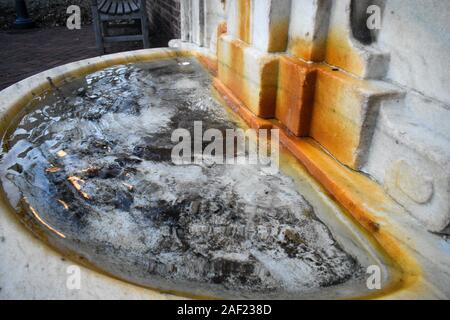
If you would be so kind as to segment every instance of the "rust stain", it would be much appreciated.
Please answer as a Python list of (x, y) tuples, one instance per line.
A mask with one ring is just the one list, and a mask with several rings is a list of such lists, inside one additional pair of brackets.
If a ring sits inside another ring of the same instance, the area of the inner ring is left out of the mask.
[(328, 36), (326, 54), (326, 60), (329, 64), (337, 66), (350, 72), (358, 76), (363, 76), (364, 72), (364, 63), (362, 59), (359, 55), (350, 45), (345, 32), (337, 29), (334, 29), (329, 32)]
[(302, 139), (293, 137), (280, 130), (280, 141), (306, 168), (310, 173), (351, 215), (377, 242), (389, 259), (393, 267), (393, 279), (388, 287), (377, 293), (365, 298), (375, 298), (382, 297), (390, 293), (406, 289), (411, 289), (421, 277), (422, 271), (415, 259), (400, 245), (387, 226), (381, 227), (382, 220), (373, 213), (380, 209), (389, 199), (380, 186), (361, 174), (346, 168), (326, 154), (316, 142), (309, 138)]
[(251, 113), (248, 109), (219, 79), (215, 78), (213, 82), (213, 86), (218, 92), (225, 103), (248, 124), (250, 128), (257, 129), (272, 129), (273, 125), (270, 121), (256, 117)]
[(199, 62), (214, 76), (217, 76), (218, 72), (218, 60), (207, 56), (202, 54), (197, 54), (196, 57)]
[[(249, 46), (241, 40), (232, 40), (221, 37), (219, 47), (219, 69), (218, 76), (220, 80), (224, 84), (256, 115), (265, 118), (273, 118), (275, 114), (278, 74), (278, 58), (258, 61), (259, 57), (254, 57), (254, 60), (246, 61), (246, 50)], [(252, 63), (261, 65), (254, 69), (260, 68), (257, 75), (250, 75), (246, 67)]]
[(223, 21), (219, 23), (217, 29), (217, 36), (218, 38), (223, 34), (227, 33), (227, 22), (225, 21)]
[(229, 42), (221, 38), (219, 48), (219, 77), (223, 83), (239, 97), (243, 101), (248, 104), (249, 103), (247, 86), (248, 82), (243, 79), (243, 75), (245, 72), (245, 68), (244, 43), (240, 41), (236, 40)]
[(238, 2), (238, 35), (241, 40), (249, 44), (251, 43), (251, 0), (237, 0)]
[(365, 297), (355, 297), (361, 299), (374, 299), (387, 297), (391, 294), (404, 290), (414, 290), (422, 276), (422, 271), (418, 263), (396, 239), (388, 225), (383, 225), (383, 220), (374, 213), (380, 210), (386, 210), (387, 204), (390, 200), (381, 187), (362, 174), (351, 170), (347, 168), (328, 155), (317, 142), (310, 138), (299, 138), (292, 135), (275, 121), (262, 120), (250, 113), (241, 114), (241, 110), (246, 110), (237, 97), (216, 78), (214, 85), (225, 98), (224, 101), (234, 110), (252, 127), (260, 121), (268, 121), (272, 127), (280, 129), (280, 141), (287, 149), (330, 194), (367, 233), (389, 262), (391, 271), (391, 281), (385, 288)]
[(286, 51), (288, 40), (289, 20), (283, 20), (281, 21), (277, 21), (271, 24), (270, 26), (268, 50), (270, 52), (282, 52)]
[(308, 136), (309, 134), (313, 103), (314, 103), (314, 95), (316, 79), (316, 72), (312, 66), (297, 59), (295, 59), (285, 56), (280, 57), (278, 87), (275, 117), (290, 131), (297, 136)]
[(372, 86), (365, 81), (358, 79), (323, 64), (313, 63), (307, 63), (299, 59), (282, 54), (279, 60), (279, 66), (278, 89), (275, 116), (290, 132), (297, 136), (304, 137), (312, 137), (330, 152), (337, 159), (353, 169), (357, 169), (359, 162), (359, 148), (362, 134), (365, 103), (370, 103), (363, 100), (362, 91), (375, 90)]
[(277, 91), (278, 74), (279, 66), (279, 59), (276, 59), (264, 64), (262, 71), (261, 78), (261, 90), (258, 110), (254, 113), (260, 117), (267, 119), (274, 118), (275, 114)]
[(246, 61), (245, 50), (248, 46), (243, 41), (220, 38), (219, 55), (219, 79), (257, 116), (267, 119), (276, 118), (290, 131), (297, 136), (309, 136), (314, 138), (340, 161), (353, 169), (358, 169), (360, 157), (358, 152), (361, 140), (363, 125), (363, 112), (364, 102), (359, 90), (365, 90), (371, 87), (367, 83), (326, 65), (317, 63), (309, 64), (295, 58), (283, 55), (273, 61), (263, 62), (259, 83), (251, 80), (246, 69), (246, 65), (254, 61)]
[(336, 72), (327, 67), (322, 67), (318, 69), (314, 101), (314, 105), (312, 113), (310, 135), (335, 156), (338, 160), (352, 168), (357, 169), (358, 157), (357, 151), (360, 144), (360, 140), (362, 128), (362, 106), (363, 102), (357, 92), (358, 88), (362, 88), (361, 84), (341, 72)]
[(293, 55), (296, 57), (303, 59), (307, 61), (314, 61), (313, 54), (313, 48), (314, 46), (312, 41), (298, 37), (290, 38), (288, 51)]
[(325, 60), (325, 50), (323, 45), (315, 43), (311, 40), (299, 37), (294, 37), (289, 40), (288, 52), (298, 58), (304, 59), (305, 61), (321, 62)]

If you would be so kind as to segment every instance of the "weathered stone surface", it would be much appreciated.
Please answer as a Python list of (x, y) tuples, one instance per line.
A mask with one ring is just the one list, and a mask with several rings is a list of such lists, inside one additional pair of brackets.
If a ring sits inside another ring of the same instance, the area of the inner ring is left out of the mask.
[(310, 136), (316, 140), (340, 161), (351, 168), (359, 170), (364, 163), (371, 143), (373, 132), (375, 128), (381, 101), (399, 93), (395, 87), (379, 82), (370, 82), (357, 79), (327, 66), (318, 66), (317, 75), (311, 122)]
[(229, 0), (226, 2), (227, 6), (227, 16), (228, 34), (232, 36), (237, 39), (241, 40), (250, 45), (252, 40), (251, 18), (252, 8), (253, 10), (252, 0)]
[(223, 35), (219, 41), (219, 53), (218, 57), (219, 67), (218, 77), (225, 85), (235, 93), (254, 114), (263, 118), (273, 118), (275, 114), (276, 96), (278, 76), (278, 56), (267, 54), (255, 49), (247, 44), (228, 35)]
[(287, 52), (299, 58), (309, 61), (321, 62), (325, 60), (325, 54), (330, 12), (332, 2), (328, 0), (319, 0), (315, 1), (307, 0), (294, 0), (292, 4), (290, 19), (289, 36), (288, 48)]
[(229, 34), (251, 45), (255, 48), (264, 52), (283, 52), (286, 50), (289, 25), (289, 19), (291, 8), (291, 0), (231, 0), (228, 1), (227, 20), (229, 28)]
[[(441, 1), (431, 1), (425, 13), (416, 9), (422, 6), (414, 1), (401, 0), (391, 3), (379, 0), (343, 1), (298, 0), (290, 3), (291, 12), (285, 22), (289, 22), (288, 41), (286, 53), (293, 58), (280, 57), (275, 111), (273, 111), (273, 92), (262, 89), (261, 83), (268, 83), (272, 80), (262, 82), (260, 61), (264, 60), (263, 52), (271, 51), (269, 43), (272, 36), (277, 33), (271, 19), (277, 15), (272, 9), (274, 1), (262, 1), (258, 7), (253, 1), (228, 1), (227, 16), (231, 38), (243, 40), (247, 45), (243, 51), (254, 52), (244, 65), (244, 59), (227, 59), (228, 74), (223, 67), (221, 80), (226, 79), (228, 88), (255, 114), (266, 118), (275, 117), (292, 133), (299, 136), (311, 136), (338, 160), (353, 169), (360, 170), (369, 162), (363, 170), (381, 183), (395, 199), (423, 221), (428, 219), (432, 230), (442, 230), (447, 222), (448, 190), (447, 174), (442, 174), (448, 155), (442, 151), (438, 161), (429, 154), (439, 154), (435, 150), (448, 149), (449, 126), (448, 97), (446, 68), (449, 56), (445, 41), (449, 33), (444, 25), (447, 4)], [(402, 107), (395, 117), (395, 123), (383, 118), (378, 122), (378, 111), (384, 116), (392, 112), (384, 109), (396, 95)], [(366, 23), (375, 12), (366, 10), (372, 5), (376, 7), (381, 28), (370, 29)], [(405, 146), (402, 157), (398, 151), (385, 152), (386, 146), (395, 149), (393, 142)], [(418, 176), (410, 175), (406, 166), (420, 167)], [(278, 17), (285, 15), (286, 0), (279, 5)], [(383, 129), (386, 139), (379, 134), (372, 140), (375, 127)], [(332, 69), (316, 64), (308, 65), (300, 60), (308, 62), (326, 62)], [(433, 194), (427, 205), (416, 204), (425, 201), (433, 188)], [(305, 71), (306, 66), (316, 73), (315, 85), (311, 85), (314, 73)], [(411, 43), (413, 37), (419, 37), (424, 41)], [(386, 77), (386, 83), (371, 81)], [(405, 160), (408, 165), (392, 166)], [(280, 32), (278, 39), (284, 39), (284, 33)], [(398, 135), (396, 126), (403, 128)], [(406, 99), (398, 93), (406, 92)], [(412, 118), (415, 126), (409, 126)], [(427, 209), (432, 203), (433, 209)]]
[(291, 11), (291, 0), (257, 0), (253, 6), (251, 21), (252, 46), (264, 52), (283, 52), (286, 50), (289, 26), (289, 18)]
[[(386, 1), (385, 13), (383, 17), (383, 24), (379, 32), (377, 44), (384, 51), (390, 53), (390, 65), (386, 76), (388, 80), (419, 92), (448, 106), (450, 105), (450, 92), (449, 88), (450, 78), (450, 46), (450, 36), (448, 20), (448, 12), (450, 12), (450, 1), (430, 0), (425, 4), (420, 0), (397, 0), (395, 1)], [(429, 106), (424, 111), (429, 117), (438, 113), (434, 111), (429, 112)]]
[[(368, 79), (381, 79), (386, 75), (389, 63), (389, 54), (380, 50), (375, 44), (367, 45), (356, 40), (352, 33), (350, 17), (351, 13), (351, 0), (344, 0), (340, 1), (333, 1), (330, 19), (329, 29), (327, 38), (326, 55), (326, 62), (345, 70), (361, 78)], [(363, 11), (361, 14), (365, 14)]]
[[(382, 105), (371, 148), (367, 163), (362, 170), (368, 173), (384, 186), (388, 193), (424, 224), (428, 230), (436, 232), (444, 231), (450, 222), (450, 161), (448, 128), (446, 124), (450, 121), (448, 111), (441, 110), (439, 119), (424, 115), (422, 109), (428, 105), (430, 112), (436, 105), (434, 101), (428, 101), (422, 96), (417, 94), (409, 93), (405, 99), (395, 99), (391, 101), (385, 101)], [(420, 104), (421, 108), (416, 109)]]
[[(434, 193), (434, 187), (433, 182), (430, 177), (425, 176), (425, 175), (417, 170), (417, 168), (409, 164), (407, 160), (399, 160), (391, 165), (386, 174), (385, 179), (386, 186), (388, 190), (394, 197), (399, 198), (406, 196), (415, 203), (422, 205), (428, 203), (431, 199)], [(400, 191), (402, 195), (394, 195)]]
[(311, 118), (313, 109), (317, 72), (314, 66), (299, 60), (291, 58), (287, 56), (281, 56), (279, 63), (279, 73), (278, 82), (277, 101), (275, 117), (296, 136), (309, 136), (310, 130)]

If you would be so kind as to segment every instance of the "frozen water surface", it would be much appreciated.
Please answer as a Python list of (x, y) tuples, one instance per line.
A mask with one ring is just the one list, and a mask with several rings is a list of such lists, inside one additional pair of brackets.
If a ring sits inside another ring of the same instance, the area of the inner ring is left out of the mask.
[(204, 128), (235, 128), (239, 123), (212, 97), (209, 76), (194, 60), (182, 59), (112, 67), (69, 82), (34, 100), (3, 141), (1, 172), (2, 183), (10, 201), (26, 224), (58, 248), (77, 255), (106, 272), (141, 285), (194, 294), (222, 297), (293, 297), (327, 287), (337, 286), (361, 275), (361, 267), (358, 261), (342, 249), (325, 225), (317, 217), (314, 207), (306, 201), (292, 179), (284, 174), (264, 175), (257, 165), (174, 166), (171, 161), (171, 132), (178, 127), (193, 130), (194, 121), (202, 120)]

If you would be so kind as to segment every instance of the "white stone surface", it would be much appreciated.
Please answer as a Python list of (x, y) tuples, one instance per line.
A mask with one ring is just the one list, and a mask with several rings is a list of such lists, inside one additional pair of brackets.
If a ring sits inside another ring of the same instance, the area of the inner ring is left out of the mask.
[(212, 53), (216, 54), (217, 38), (217, 28), (220, 22), (226, 20), (225, 13), (225, 4), (220, 0), (183, 0), (181, 3), (181, 40), (184, 42), (189, 42), (201, 47), (205, 47), (210, 48)]
[[(291, 8), (291, 0), (253, 0), (251, 25), (252, 41), (252, 45), (256, 48), (264, 52), (284, 52), (286, 48), (288, 33), (288, 24)], [(274, 42), (281, 43), (278, 45), (274, 44)]]
[(379, 35), (378, 44), (382, 50), (390, 53), (391, 60), (387, 78), (406, 87), (413, 89), (429, 97), (450, 105), (450, 27), (449, 19), (450, 7), (450, 1), (432, 0), (397, 0), (393, 1), (387, 1), (381, 29)]
[(191, 13), (191, 0), (183, 0), (181, 1), (180, 2), (180, 13), (181, 35), (181, 40), (185, 42), (187, 42), (191, 41), (192, 16)]
[(388, 103), (382, 106), (367, 165), (364, 170), (384, 186), (389, 194), (424, 224), (429, 231), (442, 232), (450, 222), (450, 93), (448, 89), (450, 85), (450, 28), (447, 15), (450, 10), (450, 2), (430, 0), (425, 6), (423, 1), (398, 0), (386, 2), (382, 24), (377, 43), (383, 52), (389, 52), (391, 59), (386, 79), (400, 86), (407, 94), (405, 99)]
[(240, 15), (239, 14), (238, 0), (227, 0), (226, 3), (226, 8), (227, 30), (227, 34), (231, 35), (232, 37), (240, 39), (239, 38), (239, 25), (240, 27), (239, 19)]
[(192, 42), (200, 46), (205, 46), (204, 37), (205, 31), (204, 2), (203, 0), (191, 0), (192, 27), (191, 32)]
[[(427, 119), (421, 115), (428, 110), (439, 109), (435, 102), (425, 99), (422, 95), (410, 92), (405, 99), (388, 101), (382, 105), (367, 164), (363, 169), (383, 185), (389, 194), (424, 224), (428, 230), (438, 232), (443, 231), (450, 222), (450, 142), (448, 133), (450, 120), (450, 112), (437, 112)], [(416, 114), (414, 110), (420, 111)]]
[(205, 0), (205, 23), (206, 27), (205, 36), (205, 46), (209, 46), (214, 54), (216, 54), (217, 42), (217, 28), (220, 23), (226, 20), (225, 11), (225, 4), (220, 0)]

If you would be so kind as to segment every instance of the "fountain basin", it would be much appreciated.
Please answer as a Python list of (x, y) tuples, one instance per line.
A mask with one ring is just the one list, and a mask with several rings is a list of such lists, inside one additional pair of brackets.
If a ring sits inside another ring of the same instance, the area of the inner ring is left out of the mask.
[[(417, 287), (423, 278), (420, 264), (401, 239), (405, 239), (395, 228), (391, 229), (391, 223), (381, 224), (377, 216), (380, 212), (367, 200), (376, 195), (379, 203), (389, 203), (378, 190), (367, 181), (351, 172), (347, 172), (337, 164), (331, 161), (323, 151), (309, 139), (297, 141), (282, 133), (281, 140), (289, 151), (282, 154), (282, 167), (297, 184), (302, 191), (302, 195), (310, 202), (321, 221), (328, 227), (332, 235), (348, 254), (357, 258), (362, 267), (377, 265), (383, 269), (383, 289), (373, 292), (367, 289), (364, 281), (351, 282), (347, 285), (339, 286), (338, 290), (323, 288), (298, 293), (297, 298), (342, 298), (375, 297), (404, 294), (416, 294)], [(196, 51), (161, 49), (125, 53), (86, 60), (53, 69), (28, 79), (0, 93), (2, 104), (2, 118), (1, 127), (4, 133), (18, 113), (35, 97), (40, 95), (54, 86), (58, 87), (63, 83), (112, 66), (158, 60), (183, 59), (200, 55)], [(137, 297), (148, 296), (161, 298), (157, 292), (165, 291), (194, 297), (201, 296), (233, 298), (254, 297), (251, 293), (215, 290), (211, 288), (197, 290), (188, 284), (169, 286), (162, 283), (143, 282), (106, 269), (88, 257), (78, 255), (76, 252), (67, 252), (67, 248), (47, 237), (47, 243), (80, 262), (126, 280), (149, 287), (158, 287), (159, 291), (152, 292), (122, 284), (96, 273), (87, 272), (95, 280), (91, 283), (101, 283), (99, 291), (104, 292), (105, 288), (112, 287), (117, 295), (127, 292)], [(19, 239), (30, 252), (41, 250), (50, 256), (54, 254), (30, 239), (16, 223), (5, 199), (2, 203), (2, 231), (5, 235), (4, 245), (8, 247), (2, 261), (10, 261), (19, 259), (11, 239)], [(301, 160), (308, 170), (338, 199), (348, 212), (332, 200), (300, 164), (295, 162)], [(420, 235), (418, 241), (429, 247), (431, 238), (413, 229), (415, 236)], [(248, 121), (251, 117), (235, 100), (234, 109)], [(216, 86), (225, 98), (233, 97), (219, 82)], [(257, 295), (255, 297), (280, 298), (287, 298), (281, 293)], [(10, 263), (2, 263), (2, 273), (14, 273)], [(16, 284), (12, 279), (5, 286), (9, 291), (16, 285), (21, 272), (17, 272)], [(93, 293), (97, 289), (89, 282), (87, 292)], [(352, 183), (356, 183), (358, 188), (369, 193), (356, 192), (356, 188), (352, 190)], [(65, 273), (51, 277), (60, 281), (66, 277)], [(399, 213), (399, 209), (391, 205), (388, 209)], [(358, 200), (349, 204), (349, 198)], [(30, 253), (21, 258), (29, 259)], [(61, 288), (60, 294), (67, 295)], [(31, 294), (27, 288), (25, 295)], [(34, 288), (38, 288), (39, 284), (35, 283)], [(340, 179), (335, 178), (341, 173)], [(55, 262), (55, 266), (61, 262)]]

